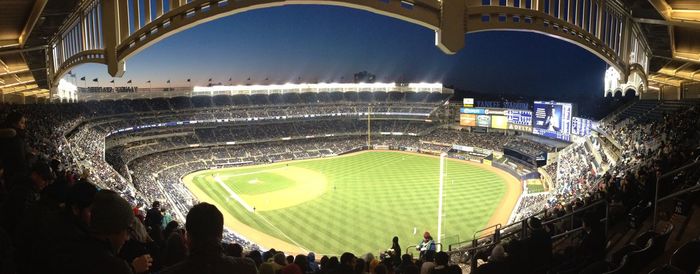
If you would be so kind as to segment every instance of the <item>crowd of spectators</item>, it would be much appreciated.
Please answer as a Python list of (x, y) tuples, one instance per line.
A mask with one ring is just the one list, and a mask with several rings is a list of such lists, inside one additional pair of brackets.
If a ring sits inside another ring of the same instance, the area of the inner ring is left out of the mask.
[[(365, 121), (329, 120), (308, 121), (314, 113), (359, 113), (363, 107), (350, 101), (335, 105), (294, 105), (261, 108), (218, 107), (242, 99), (233, 95), (224, 100), (218, 97), (145, 101), (32, 106), (1, 106), (0, 111), (6, 117), (0, 133), (2, 154), (0, 188), (0, 241), (10, 245), (3, 245), (3, 266), (23, 272), (40, 272), (44, 266), (73, 272), (88, 273), (106, 266), (118, 273), (139, 272), (161, 269), (184, 261), (202, 259), (201, 254), (220, 254), (222, 238), (248, 251), (257, 267), (261, 266), (259, 247), (230, 232), (207, 234), (212, 227), (192, 238), (195, 243), (184, 244), (182, 239), (191, 237), (189, 223), (184, 231), (181, 225), (199, 204), (179, 182), (179, 176), (193, 170), (336, 155), (358, 149), (367, 143), (362, 134)], [(554, 188), (549, 195), (530, 195), (523, 199), (518, 210), (522, 218), (538, 211), (536, 207), (547, 204), (543, 218), (563, 215), (600, 199), (609, 199), (627, 211), (643, 202), (648, 204), (654, 195), (653, 186), (659, 175), (698, 158), (700, 137), (698, 133), (700, 112), (696, 106), (665, 116), (662, 122), (631, 122), (619, 127), (604, 124), (600, 127), (622, 145), (620, 160), (606, 172), (596, 171), (591, 151), (583, 143), (575, 144), (560, 152), (555, 174)], [(450, 151), (452, 143), (500, 151), (505, 143), (522, 143), (516, 135), (435, 129), (423, 122), (378, 119), (372, 131), (400, 132), (415, 131), (417, 136), (387, 136), (374, 138), (371, 144), (404, 149)], [(239, 117), (255, 122), (258, 114), (273, 117), (298, 112), (299, 121), (273, 124), (260, 123), (259, 128), (242, 126), (189, 128), (161, 140), (131, 140), (155, 134), (144, 131), (128, 136), (115, 130), (141, 125), (204, 119), (216, 123), (220, 117)], [(407, 95), (393, 103), (388, 95), (375, 109), (387, 113), (399, 108), (414, 113), (432, 114), (438, 103), (427, 95), (414, 106), (407, 103)], [(82, 265), (60, 256), (42, 265), (26, 262), (33, 252), (59, 252), (91, 258), (93, 263)], [(659, 191), (667, 192), (679, 186), (697, 182), (699, 171), (693, 171), (663, 184)], [(173, 151), (174, 147), (231, 140), (248, 140), (244, 143), (228, 146), (202, 147)], [(251, 104), (280, 103), (271, 97), (250, 96), (245, 98)], [(567, 224), (554, 224), (549, 233), (566, 230)], [(106, 142), (115, 142), (117, 149), (105, 155)], [(269, 141), (290, 135), (305, 138), (286, 141)], [(142, 250), (131, 254), (120, 254), (121, 245), (127, 250)], [(345, 136), (326, 136), (348, 131), (358, 133)], [(138, 148), (151, 147), (152, 154), (140, 153)], [(138, 109), (147, 112), (143, 115), (127, 114)], [(202, 215), (217, 215), (211, 210), (203, 209)], [(306, 140), (306, 136), (323, 134), (324, 138), (310, 138)], [(125, 233), (133, 234), (130, 240), (120, 238)], [(208, 243), (197, 248), (197, 239)]]
[(504, 147), (524, 153), (528, 155), (535, 156), (539, 155), (544, 152), (548, 152), (552, 147), (542, 144), (526, 139), (515, 139), (505, 143)]

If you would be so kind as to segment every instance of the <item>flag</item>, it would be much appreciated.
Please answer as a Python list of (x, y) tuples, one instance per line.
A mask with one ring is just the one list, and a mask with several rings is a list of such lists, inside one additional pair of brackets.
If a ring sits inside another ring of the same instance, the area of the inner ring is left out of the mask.
[(170, 80), (168, 80), (165, 82), (169, 84), (170, 82)]
[(151, 83), (151, 80), (149, 80), (145, 83)]
[(265, 81), (268, 81), (268, 78), (265, 78)]
[(73, 77), (77, 77), (76, 76), (74, 73), (73, 74), (71, 69), (68, 73), (69, 76), (75, 78)]
[(192, 80), (190, 79), (188, 77), (187, 82), (190, 82)]
[(113, 78), (110, 82), (110, 83), (114, 83), (114, 79)]
[(84, 76), (80, 78), (80, 80), (85, 81), (86, 80), (86, 76), (85, 78)]
[(212, 80), (212, 78), (209, 78), (208, 81), (211, 82)]
[(250, 81), (252, 79), (249, 77), (248, 76), (247, 81)]
[(95, 78), (91, 81), (95, 82), (98, 82), (98, 78)]
[(232, 81), (232, 78), (229, 78), (228, 80), (229, 82)]
[(128, 80), (127, 83), (130, 84), (132, 83), (132, 80)]

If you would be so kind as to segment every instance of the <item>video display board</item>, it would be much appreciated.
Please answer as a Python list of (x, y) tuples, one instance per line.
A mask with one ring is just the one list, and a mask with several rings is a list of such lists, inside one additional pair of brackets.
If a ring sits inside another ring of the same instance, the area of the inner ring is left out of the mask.
[(473, 127), (477, 126), (476, 123), (476, 115), (474, 114), (460, 114), (460, 126), (468, 126)]
[(572, 124), (571, 133), (578, 136), (585, 136), (590, 134), (593, 123), (591, 120), (577, 117), (573, 117), (572, 122)]
[(497, 129), (507, 129), (508, 127), (508, 120), (506, 116), (494, 115), (492, 115), (491, 118), (491, 127)]
[(477, 126), (482, 127), (490, 127), (491, 125), (491, 116), (487, 115), (477, 115), (476, 119), (477, 121)]
[(533, 133), (547, 137), (560, 139), (563, 140), (570, 140), (572, 116), (572, 104), (552, 101), (548, 102), (540, 101), (534, 101)]

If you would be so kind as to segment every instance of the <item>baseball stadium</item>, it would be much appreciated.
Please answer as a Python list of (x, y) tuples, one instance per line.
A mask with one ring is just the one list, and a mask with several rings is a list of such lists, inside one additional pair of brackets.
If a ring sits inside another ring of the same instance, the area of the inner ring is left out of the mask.
[(700, 157), (700, 1), (678, 0), (25, 0), (0, 0), (0, 273), (87, 273), (396, 274), (444, 274), (699, 273), (700, 265)]

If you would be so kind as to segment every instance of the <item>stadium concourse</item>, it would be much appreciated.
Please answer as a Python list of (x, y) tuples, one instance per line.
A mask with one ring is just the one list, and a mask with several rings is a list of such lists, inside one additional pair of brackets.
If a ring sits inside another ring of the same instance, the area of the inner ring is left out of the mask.
[[(485, 234), (465, 245), (443, 246), (443, 251), (419, 257), (367, 253), (361, 260), (348, 252), (339, 258), (320, 258), (320, 269), (312, 253), (285, 259), (285, 254), (271, 249), (265, 250), (231, 230), (218, 237), (223, 227), (223, 215), (212, 206), (200, 203), (180, 181), (181, 176), (197, 170), (331, 156), (373, 148), (390, 149), (432, 154), (448, 153), (449, 157), (480, 162), (497, 160), (489, 157), (506, 147), (551, 151), (555, 150), (516, 132), (478, 132), (451, 125), (446, 109), (450, 94), (419, 92), (372, 93), (368, 92), (323, 92), (307, 93), (202, 96), (21, 106), (2, 104), (2, 180), (0, 218), (0, 273), (130, 273), (168, 273), (174, 264), (204, 255), (222, 252), (233, 257), (228, 262), (244, 273), (330, 273), (419, 273), (418, 269), (437, 269), (431, 273), (507, 273), (514, 268), (519, 273), (601, 273), (618, 268), (628, 274), (663, 265), (664, 273), (693, 273), (697, 268), (697, 228), (690, 219), (699, 214), (686, 213), (689, 227), (679, 232), (673, 219), (656, 220), (657, 210), (669, 216), (675, 212), (656, 198), (699, 186), (700, 110), (695, 102), (676, 104), (670, 111), (654, 116), (657, 105), (643, 115), (625, 116), (642, 103), (628, 104), (601, 121), (596, 133), (557, 152), (557, 160), (540, 169), (547, 181), (548, 192), (522, 195), (509, 221), (496, 229), (496, 234)], [(672, 250), (666, 247), (670, 233), (689, 240), (668, 260)], [(695, 207), (697, 192), (684, 193), (676, 198), (683, 204)], [(454, 149), (454, 145), (469, 146), (486, 153), (469, 154)], [(644, 226), (658, 228), (631, 240)], [(119, 249), (118, 258), (108, 255)]]

